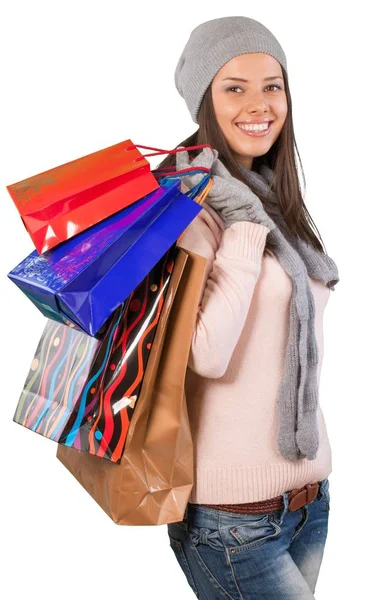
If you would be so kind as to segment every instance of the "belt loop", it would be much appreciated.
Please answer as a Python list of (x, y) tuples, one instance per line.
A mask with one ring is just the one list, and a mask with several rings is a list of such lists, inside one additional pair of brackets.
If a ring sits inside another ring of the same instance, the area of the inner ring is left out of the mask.
[(282, 511), (280, 516), (279, 525), (281, 525), (285, 516), (288, 511), (289, 500), (288, 499), (288, 492), (284, 492), (282, 495), (283, 502), (283, 506)]
[(319, 489), (319, 484), (320, 483), (316, 482), (315, 483), (306, 485), (306, 503), (309, 504), (313, 502), (317, 496)]

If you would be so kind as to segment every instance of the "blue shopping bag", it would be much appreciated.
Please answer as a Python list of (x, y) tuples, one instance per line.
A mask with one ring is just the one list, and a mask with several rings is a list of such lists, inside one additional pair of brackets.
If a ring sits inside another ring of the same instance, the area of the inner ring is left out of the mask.
[(112, 314), (126, 299), (175, 242), (203, 207), (180, 191), (180, 180), (172, 178), (165, 181), (158, 189), (126, 209), (117, 213), (55, 248), (41, 255), (35, 250), (7, 275), (47, 317), (76, 328), (94, 337)]

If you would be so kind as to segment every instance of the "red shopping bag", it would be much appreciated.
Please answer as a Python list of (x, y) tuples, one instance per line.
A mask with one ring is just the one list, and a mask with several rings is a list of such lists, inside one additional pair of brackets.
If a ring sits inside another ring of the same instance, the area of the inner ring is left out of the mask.
[(37, 250), (41, 254), (119, 211), (159, 188), (159, 184), (151, 171), (149, 162), (128, 138), (122, 142), (87, 155), (13, 184), (6, 186), (11, 197)]

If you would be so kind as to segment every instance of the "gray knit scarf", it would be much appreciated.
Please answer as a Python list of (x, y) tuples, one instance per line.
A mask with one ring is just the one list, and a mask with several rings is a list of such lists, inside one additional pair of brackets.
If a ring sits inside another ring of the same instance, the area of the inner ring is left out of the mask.
[(317, 367), (318, 361), (318, 351), (314, 328), (315, 312), (314, 298), (309, 283), (308, 276), (321, 281), (332, 290), (339, 279), (337, 267), (334, 261), (325, 253), (321, 252), (297, 236), (289, 236), (272, 186), (275, 182), (275, 173), (267, 166), (261, 165), (259, 174), (238, 164), (239, 168), (247, 179), (248, 183), (262, 193), (273, 209), (273, 214), (269, 215), (278, 227), (268, 233), (275, 245), (274, 252), (281, 265), (292, 280), (292, 293), (290, 301), (289, 334), (285, 356), (284, 376), (279, 387), (277, 402), (279, 423), (278, 438), (278, 447), (282, 456), (290, 460), (297, 460), (305, 458), (312, 461), (316, 458), (319, 442), (316, 413), (318, 402)]

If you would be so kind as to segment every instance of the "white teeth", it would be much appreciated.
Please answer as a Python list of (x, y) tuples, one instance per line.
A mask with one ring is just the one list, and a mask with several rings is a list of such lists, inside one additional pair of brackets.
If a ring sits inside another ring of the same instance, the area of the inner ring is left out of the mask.
[(238, 127), (245, 130), (250, 131), (263, 131), (269, 128), (269, 123), (264, 123), (262, 124), (246, 125), (242, 124), (238, 124)]

